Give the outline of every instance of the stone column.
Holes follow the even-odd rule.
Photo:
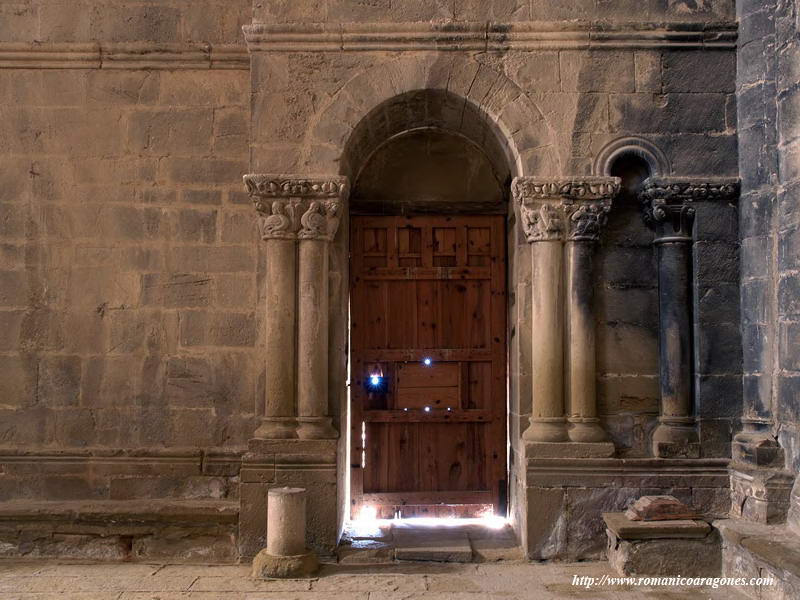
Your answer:
[[[306,547],[306,490],[302,488],[281,487],[268,490],[268,509],[267,546],[253,559],[252,576],[258,578],[264,577],[295,578],[310,575],[318,569],[318,562],[315,554]]]
[[[651,178],[646,181],[640,194],[643,204],[645,222],[654,230],[658,269],[659,303],[660,392],[661,396],[659,422],[652,435],[652,450],[655,457],[668,457],[699,458],[699,440],[692,408],[692,381],[691,258],[692,234],[695,210],[691,204],[695,199],[693,185],[678,180]]]
[[[259,216],[258,223],[262,239],[266,242],[265,299],[265,358],[266,368],[264,418],[253,436],[257,439],[333,438],[337,436],[327,415],[328,321],[328,245],[337,229],[341,200],[347,189],[347,180],[342,177],[314,178],[274,175],[247,175],[244,179]]]
[[[264,355],[266,365],[264,417],[253,436],[260,439],[287,439],[296,437],[295,383],[296,297],[296,215],[298,207],[297,201],[285,198],[265,198],[256,194],[248,183],[259,216],[258,223],[261,236],[266,243],[265,302],[264,324],[266,340]]]
[[[618,178],[589,177],[559,181],[516,178],[512,188],[522,230],[531,246],[532,276],[532,406],[529,426],[522,434],[524,441],[542,445],[531,451],[538,455],[576,455],[585,453],[608,455],[614,451],[613,444],[603,444],[601,448],[552,446],[554,442],[598,442],[606,439],[597,419],[594,377],[595,370],[594,325],[591,297],[591,250],[611,199],[619,189]],[[564,402],[567,397],[577,406],[573,427],[578,427],[574,439],[568,428]],[[564,270],[564,243],[569,233],[566,277]]]
[[[564,407],[563,296],[563,212],[559,198],[544,198],[536,201],[520,199],[519,207],[521,222],[527,241],[531,244],[532,290],[531,318],[533,333],[531,352],[532,402],[530,425],[522,434],[523,440],[535,442],[562,442],[568,440]]]
[[[331,418],[328,414],[328,263],[329,244],[337,231],[341,209],[338,199],[312,201],[301,219],[302,228],[298,235],[300,264],[299,271],[298,385],[298,437],[305,439],[333,439],[339,436],[331,423]]]
[[[569,439],[574,442],[594,443],[607,441],[608,437],[599,422],[596,400],[596,370],[595,319],[593,297],[593,256],[596,244],[610,208],[611,195],[605,199],[590,203],[583,202],[576,205],[569,219],[569,233],[567,239],[567,293],[568,365],[567,384],[569,403]]]

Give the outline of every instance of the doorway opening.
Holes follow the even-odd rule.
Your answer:
[[[498,155],[491,161],[486,149],[465,135],[443,127],[425,124],[393,134],[366,154],[354,177],[350,196],[349,293],[349,516],[352,526],[369,527],[389,520],[432,525],[447,523],[495,528],[505,526],[508,501],[508,457],[507,239],[506,235],[508,167],[498,173]]]

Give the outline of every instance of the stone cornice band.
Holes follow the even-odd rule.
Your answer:
[[[167,44],[148,42],[114,43],[89,42],[85,43],[0,43],[0,68],[57,69],[194,69],[198,70],[213,69],[233,69],[248,70],[250,65],[247,49],[241,44],[175,43]]]
[[[248,51],[368,51],[435,50],[489,51],[560,49],[635,49],[654,48],[735,49],[738,30],[735,24],[726,22],[699,23],[691,22],[615,24],[604,22],[531,22],[505,23],[467,22],[411,23],[252,24],[244,27],[247,48],[239,44],[129,42],[123,43],[92,42],[32,43],[0,42],[0,68],[55,69],[250,69]]]
[[[455,50],[476,51],[610,48],[714,48],[735,49],[738,30],[735,23],[723,22],[706,23],[688,22],[673,22],[614,24],[607,22],[546,22],[532,21],[512,23],[473,22],[347,23],[299,23],[273,24],[255,23],[243,27],[250,51],[338,51]]]

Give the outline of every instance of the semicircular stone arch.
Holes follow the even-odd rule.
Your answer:
[[[506,171],[511,177],[529,175],[556,175],[562,172],[557,153],[553,152],[555,135],[542,112],[524,91],[503,73],[471,57],[436,54],[426,54],[400,58],[371,67],[348,80],[309,126],[302,163],[307,169],[322,173],[338,173],[353,178],[362,164],[378,146],[395,135],[420,127],[437,127],[463,136],[485,149],[500,173]]]

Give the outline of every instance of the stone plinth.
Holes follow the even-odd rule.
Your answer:
[[[608,458],[613,456],[615,452],[615,448],[612,442],[526,442],[525,447],[527,457],[546,458]]]
[[[267,545],[268,516],[267,497],[269,489],[284,486],[301,487],[307,490],[307,544],[317,553],[324,556],[332,555],[336,546],[337,524],[337,440],[306,440],[298,439],[274,440],[252,439],[248,446],[248,451],[242,458],[239,524],[239,554],[244,558],[252,557]]]
[[[608,540],[607,555],[612,567],[622,576],[667,576],[706,577],[719,576],[721,568],[721,546],[717,532],[706,521],[696,520],[649,521],[632,521],[622,513],[603,513]]]
[[[526,557],[533,560],[601,560],[605,555],[605,525],[602,518],[603,513],[623,511],[643,495],[670,494],[707,516],[718,518],[726,516],[730,509],[729,479],[726,460],[719,459],[547,458],[528,455],[525,478],[526,509],[520,521],[519,531]]]

